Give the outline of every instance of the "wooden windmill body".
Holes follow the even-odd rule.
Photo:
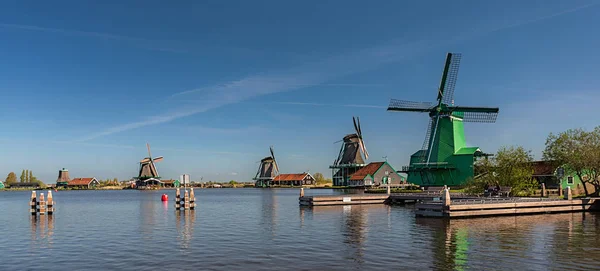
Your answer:
[[[155,163],[159,162],[163,160],[163,156],[159,156],[155,158],[152,157],[149,144],[147,144],[148,153],[148,157],[146,157],[139,162],[139,169],[137,178],[137,187],[142,188],[140,187],[145,187],[153,185],[161,185],[161,178],[157,170]]]
[[[273,181],[278,174],[279,176],[279,170],[278,165],[275,159],[273,147],[271,145],[270,150],[271,156],[268,156],[262,159],[261,159],[259,167],[256,175],[253,179],[256,187],[269,187],[273,185]]]
[[[347,186],[350,176],[360,169],[366,166],[365,160],[368,159],[369,154],[364,143],[360,122],[358,117],[353,117],[354,129],[355,127],[355,133],[346,135],[343,139],[337,142],[343,142],[337,158],[331,166],[333,183],[334,186]]]

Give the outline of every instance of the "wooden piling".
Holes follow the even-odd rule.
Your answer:
[[[300,198],[304,197],[304,188],[300,188]]]
[[[179,210],[181,207],[180,203],[181,199],[180,189],[178,187],[176,190],[176,195],[175,202],[176,202],[175,206],[176,210]]]
[[[572,200],[572,192],[570,187],[568,186],[566,190],[565,197],[566,200]]]
[[[194,210],[196,205],[195,200],[195,196],[193,188],[190,188],[190,210]]]
[[[540,184],[542,185],[541,190],[541,197],[545,197],[547,196],[546,193],[546,188],[545,183]]]
[[[186,209],[186,210],[190,208],[189,195],[189,194],[188,190],[185,190],[184,195],[184,209]]]
[[[32,215],[36,215],[37,213],[37,204],[36,191],[32,191],[32,192],[29,203],[30,207],[30,212]]]
[[[564,193],[563,192],[563,188],[561,183],[559,186],[559,198],[561,195],[562,197]]]
[[[447,188],[445,189],[444,190],[443,203],[445,207],[449,207],[451,204],[451,200],[449,191]]]
[[[54,203],[52,193],[52,191],[48,191],[47,200],[47,212],[49,215],[53,214],[54,210]]]
[[[39,214],[42,215],[46,214],[46,202],[44,197],[44,193],[40,193],[39,201],[37,202],[38,210]]]
[[[387,189],[387,195],[390,195],[391,194],[391,190],[390,185],[388,182]]]

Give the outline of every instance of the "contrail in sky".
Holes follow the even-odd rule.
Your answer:
[[[434,40],[424,40],[411,42],[395,40],[386,44],[335,56],[282,71],[249,76],[223,84],[189,90],[173,94],[170,98],[180,98],[178,104],[179,108],[145,119],[112,127],[100,132],[78,140],[79,141],[88,141],[96,138],[142,127],[164,123],[177,119],[193,115],[261,96],[275,93],[295,90],[310,86],[322,85],[338,78],[371,70],[385,64],[397,62],[407,57],[450,43],[471,39],[484,34],[525,25],[545,20],[598,5],[600,3],[592,3],[528,20],[490,28],[486,30],[467,33],[455,39],[441,43]],[[92,32],[80,32],[84,35],[113,38],[123,38],[120,36],[115,36]],[[354,105],[341,105],[339,106],[386,108],[382,106]],[[325,106],[325,104],[307,103],[303,105]]]

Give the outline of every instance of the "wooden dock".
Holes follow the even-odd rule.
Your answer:
[[[359,194],[355,195],[349,194],[346,195],[322,196],[300,196],[299,201],[300,205],[305,206],[320,206],[343,205],[372,204],[384,204],[390,196],[386,194],[380,195],[365,195]]]
[[[551,213],[594,211],[600,211],[600,198],[594,198],[572,199],[570,189],[568,189],[567,195],[569,195],[566,199],[554,198],[518,198],[514,197],[506,198],[457,199],[451,199],[447,191],[442,199],[443,200],[426,202],[417,204],[415,208],[416,216],[429,217],[447,217],[451,218],[458,217],[468,217],[491,216]]]

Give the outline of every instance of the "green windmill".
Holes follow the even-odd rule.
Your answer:
[[[494,123],[500,108],[455,106],[453,96],[460,63],[461,55],[454,53],[448,53],[446,59],[441,82],[437,94],[437,100],[435,104],[428,102],[417,102],[392,99],[387,111],[399,111],[429,113],[430,121],[422,148],[411,156],[409,166],[402,167],[402,172],[408,173],[408,182],[426,186],[441,186],[445,185],[452,186],[461,185],[474,176],[473,164],[477,157],[488,156],[477,147],[466,147],[463,122],[477,122]]]

